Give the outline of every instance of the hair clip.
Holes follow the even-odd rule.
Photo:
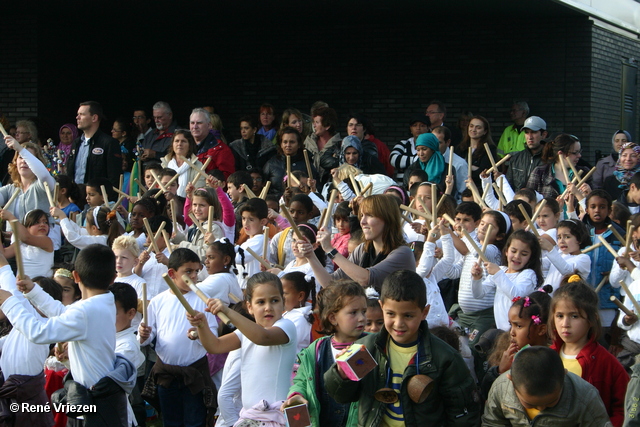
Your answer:
[[[528,296],[524,298],[524,302],[523,306],[525,307],[529,307],[531,304],[530,298]]]
[[[230,242],[228,238],[226,237],[222,237],[215,240],[214,243],[218,242],[224,244],[229,244]]]
[[[539,325],[542,323],[542,322],[539,316],[537,315],[531,315],[531,318],[534,324]]]
[[[514,303],[520,300],[521,299],[523,298],[519,296],[516,296],[518,297],[514,297],[512,300],[512,303]]]
[[[573,275],[569,277],[568,282],[569,283],[579,282],[581,281],[581,277],[577,274],[573,274]]]
[[[310,275],[305,275],[304,278],[307,283],[311,283],[314,279],[314,276]]]
[[[64,277],[73,280],[73,278],[72,274],[68,269],[60,268],[56,270],[54,274],[54,277]]]

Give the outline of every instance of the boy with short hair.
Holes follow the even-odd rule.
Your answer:
[[[239,250],[236,256],[236,266],[242,265],[243,269],[242,275],[238,277],[241,288],[245,289],[247,279],[255,274],[260,272],[260,262],[245,249],[249,247],[257,254],[262,254],[264,241],[263,228],[268,222],[268,210],[266,202],[259,198],[253,198],[247,200],[240,210],[242,228],[249,237],[240,247],[241,251]]]
[[[107,426],[127,424],[126,393],[130,393],[136,381],[136,370],[131,362],[115,354],[115,307],[114,296],[108,290],[115,277],[115,256],[109,247],[95,243],[81,250],[76,260],[73,275],[82,292],[82,300],[68,306],[52,300],[40,287],[34,287],[30,280],[18,281],[18,287],[32,303],[49,318],[44,320],[38,319],[24,307],[18,298],[5,291],[0,291],[1,308],[13,325],[31,341],[39,344],[63,342],[68,342],[70,369],[75,384],[74,391],[84,387],[96,406],[96,412],[84,413],[85,426],[103,425]],[[60,395],[60,402],[73,401],[72,391],[68,391],[68,396]],[[76,416],[81,414],[68,414]]]
[[[155,340],[155,348],[158,358],[145,385],[143,396],[147,401],[158,399],[165,425],[177,425],[202,426],[213,417],[215,409],[215,387],[210,376],[206,351],[199,340],[189,338],[187,333],[191,327],[185,315],[185,308],[169,288],[151,300],[148,307],[148,325],[141,323],[138,329],[141,346],[146,346]],[[168,274],[173,280],[187,302],[195,309],[205,314],[213,333],[217,336],[217,322],[214,316],[205,311],[206,305],[189,287],[181,277],[186,274],[194,283],[201,267],[200,258],[195,252],[186,248],[178,248],[173,251],[168,262]]]
[[[285,267],[289,262],[295,259],[292,249],[293,230],[291,226],[288,226],[283,229],[274,235],[269,244],[268,257],[268,261]],[[308,222],[313,216],[313,203],[310,197],[304,194],[297,194],[292,197],[288,208],[294,222],[298,225]]]
[[[133,363],[137,370],[144,364],[145,358],[140,349],[140,345],[137,340],[136,333],[137,327],[132,325],[132,321],[136,315],[137,311],[138,299],[136,291],[129,283],[116,282],[109,287],[109,291],[114,295],[116,310],[116,343],[115,352],[121,355]],[[135,386],[129,398],[127,407],[129,415],[129,421],[128,426],[133,425],[133,421],[137,419],[144,421],[146,418],[143,400],[142,400],[138,389]],[[138,416],[134,411],[134,405],[137,410]]]
[[[145,162],[144,169],[144,183],[148,190],[155,188],[159,188],[158,184],[154,185],[155,179],[150,171],[154,171],[157,175],[161,173],[163,168],[162,168],[161,164],[156,161]]]
[[[630,210],[631,214],[635,214],[640,212],[640,172],[637,172],[631,179],[628,184],[628,190],[624,191],[620,196],[617,201],[621,203],[625,206]]]
[[[135,237],[123,235],[115,239],[112,245],[112,249],[116,257],[116,281],[122,283],[126,283],[132,286],[138,295],[138,299],[142,299],[142,285],[146,281],[132,271],[137,265],[140,254],[140,250]],[[147,288],[147,299],[153,298],[158,292],[150,292]],[[139,324],[140,318],[133,320],[135,328]]]
[[[475,384],[459,353],[451,347],[430,333],[425,319],[430,309],[423,280],[413,271],[401,270],[393,273],[385,279],[381,289],[380,302],[384,318],[384,328],[377,334],[370,334],[358,341],[365,345],[378,364],[375,368],[360,381],[350,381],[335,363],[324,375],[325,385],[330,395],[339,403],[358,401],[359,420],[357,424],[376,427],[380,425],[418,425],[476,426],[479,419],[479,404],[475,398]],[[408,389],[417,374],[427,376],[434,382],[430,385],[433,389],[424,402],[418,403]],[[376,392],[384,388],[392,388],[398,399],[393,403],[386,403],[375,399]]]
[[[532,217],[533,213],[532,209],[530,204],[523,200],[517,199],[510,202],[506,204],[504,208],[504,212],[508,215],[511,221],[512,231],[516,231],[518,230],[525,229],[528,225],[525,218],[520,209],[519,206],[522,205],[530,218]]]
[[[520,351],[515,357],[510,371],[499,377],[492,385],[482,418],[482,426],[552,425],[557,427],[570,426],[591,426],[598,427],[611,426],[609,417],[596,388],[573,373],[566,373],[558,352],[543,346],[533,346]]]

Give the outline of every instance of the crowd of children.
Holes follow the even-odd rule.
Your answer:
[[[34,414],[20,410],[5,425],[145,426],[149,411],[158,413],[164,426],[285,426],[285,408],[305,404],[313,426],[488,425],[632,425],[636,418],[640,344],[637,302],[640,297],[640,216],[613,215],[613,200],[606,191],[567,184],[567,196],[544,198],[531,189],[512,191],[498,170],[491,174],[475,171],[484,189],[454,194],[454,176],[445,176],[446,163],[426,167],[438,138],[426,133],[434,141],[421,141],[418,167],[404,176],[407,187],[366,175],[352,166],[332,170],[333,184],[323,196],[315,191],[315,180],[299,170],[288,175],[284,194],[260,196],[251,172],[237,171],[226,178],[213,171],[207,178],[184,162],[179,172],[149,163],[141,174],[140,193],[125,197],[105,179],[95,178],[82,188],[63,175],[56,177],[60,189],[48,210],[0,210],[0,219],[19,221],[13,241],[0,252],[0,308],[13,328],[0,340],[2,379],[0,398],[32,404],[90,402],[97,410]],[[370,372],[356,382],[335,360],[355,343],[362,343],[375,362]],[[13,258],[22,265],[15,276],[9,263]],[[38,171],[34,180],[54,183]],[[51,234],[56,226],[61,232],[60,243]],[[371,182],[371,193],[359,194]]]

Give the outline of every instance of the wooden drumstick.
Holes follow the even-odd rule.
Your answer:
[[[18,278],[21,280],[25,279],[26,275],[25,275],[23,263],[22,259],[20,233],[18,220],[11,220],[10,225],[12,229],[14,238],[14,249],[16,266],[18,271]]]
[[[148,322],[147,301],[147,286],[146,282],[143,282],[142,285],[142,322],[146,325],[144,326],[148,326]]]
[[[610,301],[614,302],[619,309],[629,316],[635,316],[634,312],[630,310],[621,302],[614,296],[610,296]]]
[[[210,298],[194,284],[192,280],[186,275],[182,275],[182,279],[199,298],[207,305],[207,303]],[[231,323],[229,317],[225,314],[219,311],[216,315],[226,324]]]

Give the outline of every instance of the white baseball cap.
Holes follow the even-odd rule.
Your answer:
[[[535,131],[544,130],[548,129],[545,121],[541,118],[537,116],[531,116],[526,119],[523,126],[523,129],[529,129]]]

